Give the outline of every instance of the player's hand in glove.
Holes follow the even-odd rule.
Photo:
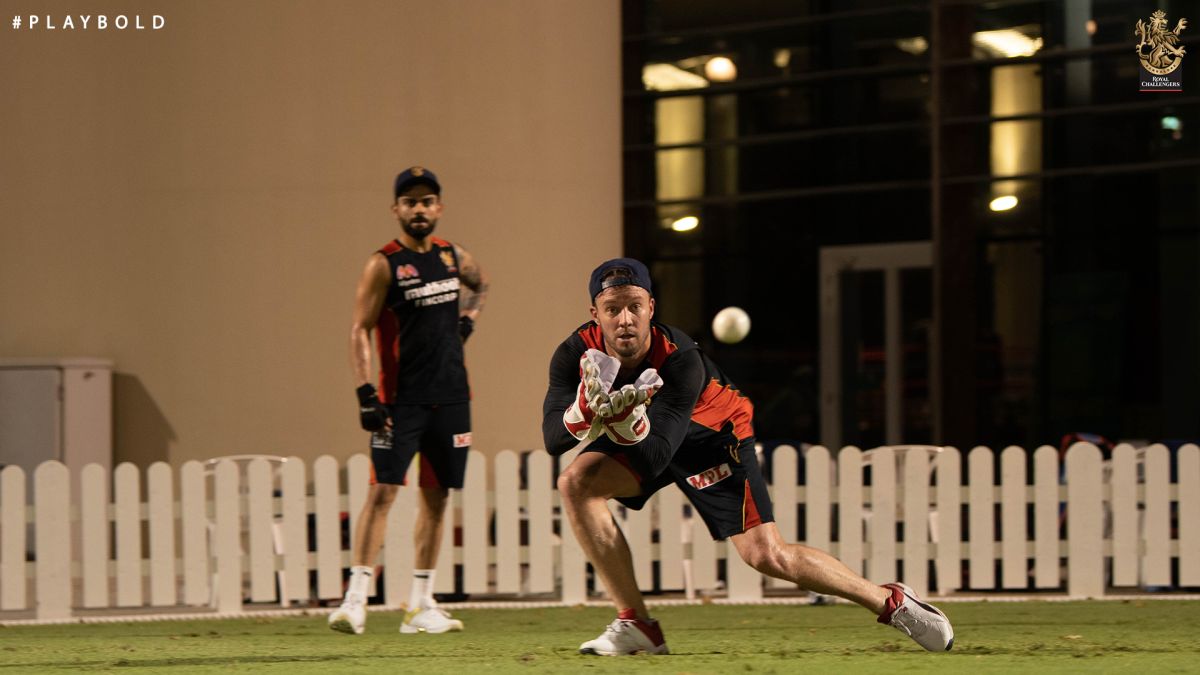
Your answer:
[[[649,433],[650,423],[646,408],[648,401],[664,383],[655,369],[648,369],[642,373],[634,383],[610,394],[608,402],[600,404],[599,409],[604,431],[612,441],[620,445],[634,445],[644,440]]]
[[[595,349],[589,349],[580,359],[580,382],[575,399],[570,407],[564,412],[563,419],[566,428],[577,440],[594,439],[602,432],[601,421],[596,418],[597,406],[609,400],[608,392],[616,378],[620,365],[618,360]]]
[[[359,387],[356,391],[359,403],[360,421],[361,427],[365,430],[374,432],[384,429],[388,421],[388,413],[387,409],[378,398],[375,387],[368,383]]]

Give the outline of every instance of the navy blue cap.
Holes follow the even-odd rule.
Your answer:
[[[441,195],[441,187],[435,174],[431,171],[420,166],[414,166],[404,170],[396,176],[394,187],[394,196],[397,198],[406,190],[416,184],[423,183],[429,185],[433,190],[434,194]]]
[[[652,286],[648,270],[642,262],[631,258],[619,258],[609,260],[599,265],[591,274],[589,285],[589,294],[593,302],[600,293],[607,288],[624,285],[633,285],[644,289],[653,296]],[[624,272],[605,279],[606,275],[614,271]]]

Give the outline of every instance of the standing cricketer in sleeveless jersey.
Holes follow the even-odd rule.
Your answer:
[[[469,391],[462,349],[486,300],[488,282],[477,262],[463,247],[432,235],[443,210],[440,184],[433,171],[411,166],[395,179],[393,212],[401,228],[399,236],[371,255],[357,287],[351,336],[351,364],[357,387],[361,426],[371,434],[372,482],[354,533],[351,576],[343,604],[328,617],[331,629],[359,635],[365,629],[367,591],[385,534],[387,515],[414,455],[420,453],[419,506],[414,535],[414,576],[408,611],[400,628],[400,633],[440,633],[463,629],[462,623],[437,606],[433,598],[434,576],[449,488],[462,488],[471,437]],[[372,331],[380,366],[378,390],[371,382]]]
[[[582,643],[580,653],[612,656],[637,653],[664,654],[668,652],[661,626],[650,617],[636,581],[630,550],[606,505],[610,498],[637,510],[657,491],[673,483],[686,495],[716,540],[728,538],[743,560],[761,573],[793,582],[803,588],[852,600],[876,614],[879,622],[895,626],[929,651],[947,651],[953,643],[953,631],[944,614],[919,599],[903,584],[876,585],[856,574],[835,558],[817,549],[784,541],[775,525],[769,495],[756,458],[752,404],[686,334],[676,328],[653,321],[655,305],[649,272],[641,262],[625,257],[604,262],[590,274],[591,320],[571,333],[552,356],[543,413],[543,433],[546,449],[557,456],[584,441],[592,441],[557,478],[564,511],[580,544],[615,603],[619,615],[598,638]]]

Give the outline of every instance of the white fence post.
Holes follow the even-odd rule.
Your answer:
[[[1166,586],[1171,583],[1170,564],[1169,451],[1162,444],[1155,444],[1145,449],[1144,458],[1145,492],[1145,502],[1143,534],[1145,543],[1142,564],[1142,583],[1147,586]]]
[[[82,576],[83,608],[101,608],[110,606],[108,569],[109,555],[110,512],[108,495],[109,474],[105,467],[98,464],[87,464],[80,473],[80,515],[81,519],[80,556]]]
[[[531,593],[548,593],[555,591],[554,561],[557,554],[553,534],[553,480],[551,457],[546,452],[533,452],[528,458],[527,471],[528,497],[529,559],[529,589]]]
[[[936,486],[938,521],[936,530],[937,552],[937,585],[939,593],[947,594],[963,587],[961,545],[962,541],[961,526],[961,455],[958,449],[946,446],[936,459]]]
[[[1178,450],[1177,461],[1178,476],[1179,546],[1179,585],[1184,586],[1200,586],[1200,447],[1194,444],[1185,444]]]
[[[272,527],[274,521],[273,470],[269,461],[261,456],[250,461],[246,466],[246,498],[247,512],[243,519],[247,522],[249,575],[250,579],[250,598],[252,602],[268,602],[277,600],[275,585],[276,567]]]
[[[1089,443],[1075,443],[1069,448],[1066,456],[1068,505],[1067,518],[1068,550],[1068,594],[1077,598],[1098,598],[1104,595],[1104,559],[1102,533],[1101,456],[1097,447]]]
[[[192,460],[184,463],[180,470],[180,519],[184,589],[183,599],[184,604],[192,606],[204,605],[210,602],[211,560],[207,490],[204,468],[201,462]]]
[[[34,493],[35,521],[37,618],[42,620],[68,618],[71,614],[71,596],[72,584],[70,567],[72,558],[70,548],[69,489],[69,471],[61,462],[51,460],[43,463],[34,470]]]
[[[930,500],[929,495],[929,453],[920,447],[904,452],[904,507],[903,511],[904,533],[903,556],[903,579],[905,584],[912,588],[919,595],[923,595],[928,591],[929,537]]]
[[[1034,514],[1035,555],[1034,582],[1036,588],[1056,588],[1061,585],[1059,525],[1059,467],[1057,450],[1049,446],[1041,446],[1034,454],[1034,491],[1035,495]]]
[[[338,465],[332,456],[323,455],[313,463],[313,480],[315,495],[317,584],[318,598],[323,599],[340,599],[343,594],[343,579],[341,553],[341,531]]]
[[[16,465],[0,469],[0,610],[18,610],[26,608],[26,479],[25,472]]]
[[[213,541],[215,560],[216,607],[222,614],[242,611],[243,589],[241,555],[240,478],[238,465],[232,460],[227,459],[219,462],[214,471],[214,499],[215,517]]]
[[[1110,509],[1112,516],[1112,586],[1131,587],[1138,584],[1138,567],[1140,540],[1138,533],[1137,462],[1137,452],[1130,444],[1119,444],[1114,448],[1112,456],[1111,491],[1112,495]]]
[[[154,462],[146,472],[148,514],[150,590],[150,604],[156,606],[174,606],[177,601],[174,495],[173,471],[166,462]]]
[[[283,569],[287,587],[284,592],[287,600],[306,602],[310,598],[308,557],[309,550],[306,473],[304,461],[297,457],[288,457],[281,467],[281,485],[282,537],[284,544]]]
[[[118,607],[137,607],[143,605],[142,549],[140,507],[141,502],[139,472],[136,466],[125,461],[116,467],[113,474],[116,565],[116,603]]]
[[[992,590],[995,586],[994,566],[995,562],[995,541],[993,467],[993,454],[989,448],[977,446],[968,454],[969,488],[969,543],[968,547],[970,588]]]
[[[1001,573],[1001,586],[1006,589],[1026,589],[1029,581],[1026,547],[1027,542],[1026,513],[1026,484],[1025,453],[1022,448],[1011,446],[1001,451]]]

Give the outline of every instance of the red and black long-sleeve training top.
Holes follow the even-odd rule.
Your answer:
[[[753,436],[753,406],[711,359],[702,353],[695,341],[678,329],[662,323],[651,322],[650,351],[638,368],[618,375],[614,389],[633,382],[647,368],[656,368],[664,383],[647,405],[651,432],[641,443],[624,448],[635,468],[646,478],[658,475],[682,446],[710,439],[714,433],[732,433],[739,441]],[[543,435],[546,448],[553,455],[562,454],[580,443],[565,428],[562,417],[575,398],[580,381],[579,360],[591,348],[606,352],[600,327],[589,321],[577,329],[560,344],[550,362],[549,385],[543,407]],[[612,442],[603,436],[594,443]]]

